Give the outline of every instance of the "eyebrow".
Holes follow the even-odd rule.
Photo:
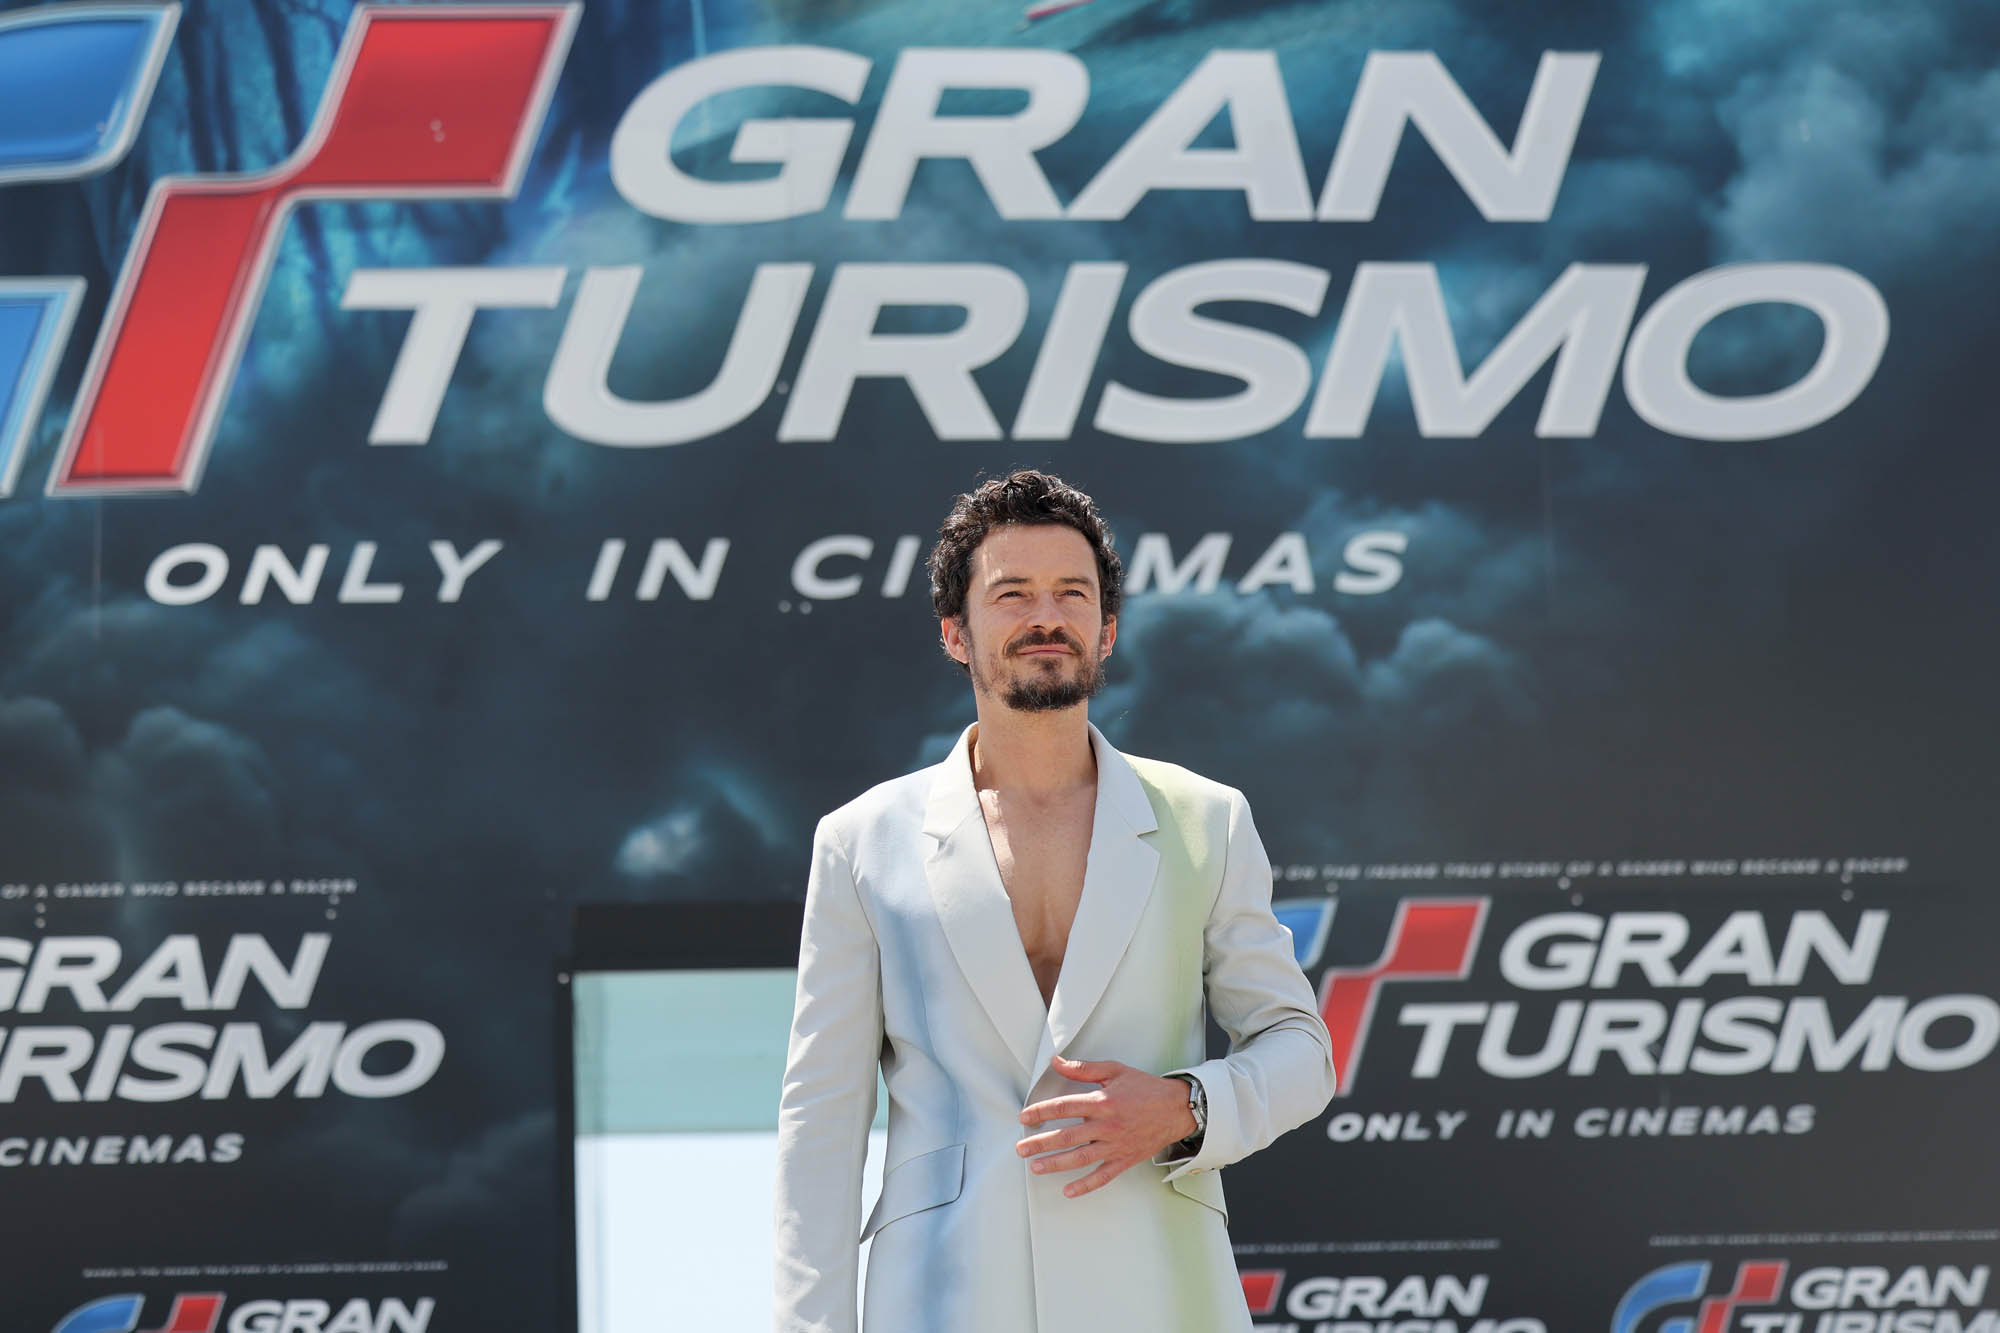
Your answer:
[[[989,588],[1015,584],[1024,584],[1031,581],[1025,576],[1007,576],[991,580],[988,585]],[[1072,583],[1093,586],[1093,580],[1082,576],[1064,576],[1057,579],[1058,583]]]

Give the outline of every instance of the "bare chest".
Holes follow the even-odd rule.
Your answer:
[[[1019,936],[1045,1005],[1051,1002],[1080,900],[1093,827],[1095,790],[1086,788],[1075,794],[1044,803],[982,790],[979,795],[998,869],[1009,898]]]

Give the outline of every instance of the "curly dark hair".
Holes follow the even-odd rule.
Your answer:
[[[1122,597],[1122,562],[1092,497],[1053,475],[1033,469],[1022,469],[986,481],[972,491],[957,496],[927,560],[934,611],[939,618],[962,619],[969,587],[971,559],[976,548],[997,526],[1016,523],[1070,526],[1091,542],[1098,563],[1100,612],[1106,621],[1119,613]]]

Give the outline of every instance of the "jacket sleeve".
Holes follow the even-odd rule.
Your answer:
[[[1268,1146],[1278,1136],[1324,1111],[1336,1091],[1331,1040],[1309,983],[1296,959],[1292,934],[1272,913],[1273,873],[1242,792],[1231,789],[1223,881],[1204,930],[1204,978],[1208,1008],[1230,1040],[1229,1055],[1179,1070],[1199,1079],[1207,1100],[1207,1126],[1197,1152],[1169,1147],[1151,1160],[1172,1168],[1163,1179],[1226,1166]]]
[[[778,1114],[775,1208],[775,1333],[856,1333],[862,1188],[868,1136],[877,1107],[877,1073],[883,1037],[879,949],[857,892],[850,861],[833,828],[823,818],[816,829],[805,901],[794,1012]]]

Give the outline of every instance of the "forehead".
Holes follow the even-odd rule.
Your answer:
[[[970,574],[975,586],[1004,578],[1052,579],[1081,576],[1088,577],[1094,587],[1097,582],[1097,565],[1094,547],[1081,533],[1066,525],[1007,523],[995,529],[983,539],[972,555]]]

